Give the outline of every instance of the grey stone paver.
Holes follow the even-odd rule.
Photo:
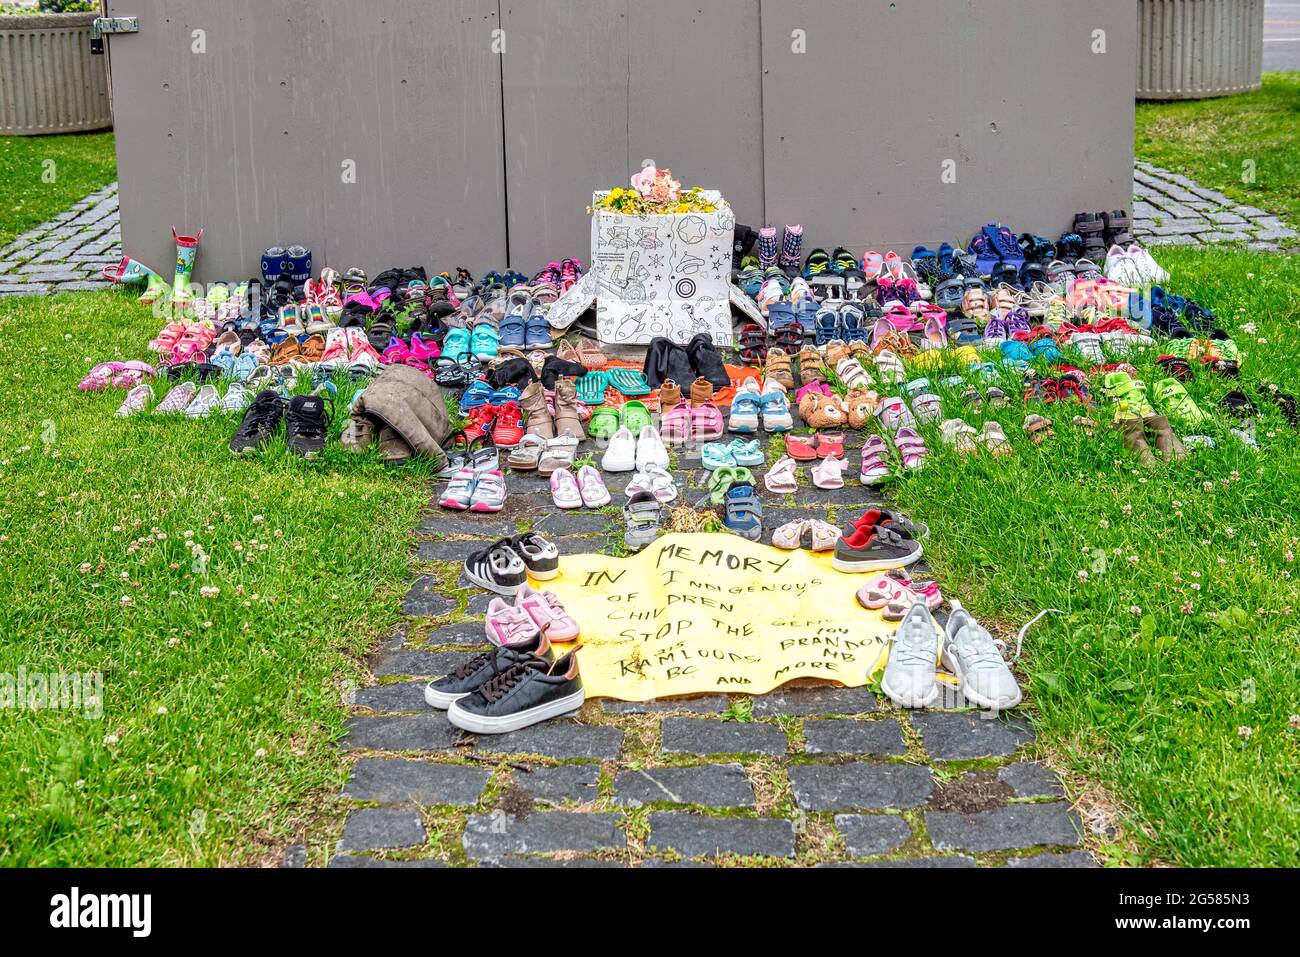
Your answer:
[[[701,714],[716,714],[726,710],[729,703],[726,695],[704,695],[678,698],[659,699],[643,702],[628,702],[605,699],[601,702],[602,709],[608,713],[619,714],[650,714],[668,712],[679,712]]]
[[[488,769],[452,764],[440,764],[402,759],[362,758],[354,767],[352,776],[344,787],[343,796],[358,800],[385,803],[413,802],[423,806],[440,805],[471,806],[479,800],[491,775]]]
[[[1245,242],[1254,248],[1272,251],[1294,251],[1293,247],[1300,246],[1297,232],[1279,219],[1253,206],[1238,203],[1219,191],[1207,188],[1180,174],[1138,161],[1134,173],[1134,199],[1130,212],[1134,218],[1133,231],[1137,240],[1150,245],[1182,245]]]
[[[425,681],[409,681],[394,684],[380,685],[358,690],[353,697],[352,703],[380,713],[425,713],[428,707],[424,698]]]
[[[467,856],[477,859],[497,859],[531,854],[566,852],[592,852],[626,847],[626,839],[618,827],[619,815],[610,813],[582,813],[555,811],[531,813],[521,821],[507,813],[499,812],[487,815],[471,815],[467,820],[462,842]]]
[[[708,817],[687,812],[654,812],[649,815],[650,832],[646,847],[659,851],[674,850],[688,857],[703,857],[726,853],[747,856],[759,855],[780,858],[793,857],[795,845],[794,825],[791,820],[767,818]]]
[[[553,720],[520,730],[503,734],[478,736],[474,751],[501,754],[533,754],[556,759],[584,759],[612,760],[617,758],[621,748],[624,732],[618,728],[579,724],[573,721]]]
[[[553,804],[565,802],[584,803],[597,798],[600,778],[600,768],[594,765],[560,765],[551,767],[533,767],[526,770],[515,768],[512,780],[521,790],[533,799]]]
[[[1016,797],[1021,798],[1063,797],[1065,792],[1057,775],[1050,769],[1038,763],[1026,761],[1012,764],[999,769],[998,775],[999,779],[1011,786]]]
[[[788,772],[797,804],[804,811],[833,811],[867,809],[905,809],[925,804],[934,788],[930,768],[912,765],[854,762],[840,765],[803,765],[792,767]]]
[[[381,860],[368,855],[348,854],[344,853],[336,855],[329,860],[328,868],[353,869],[432,869],[445,868],[446,864],[440,860],[432,859],[406,860]]]
[[[405,614],[415,617],[442,615],[454,610],[456,602],[440,593],[441,582],[431,576],[421,576],[411,586],[404,601],[403,610]]]
[[[995,851],[1046,845],[1071,846],[1079,844],[1082,830],[1077,817],[1065,801],[1048,804],[1016,804],[975,813],[933,811],[924,813],[927,830],[935,847],[942,850],[961,850],[975,852]]]
[[[662,720],[662,750],[666,753],[684,753],[701,755],[722,754],[748,754],[783,755],[787,749],[787,736],[777,727],[767,724],[694,718],[670,718]]]
[[[345,822],[343,835],[336,849],[341,853],[382,849],[416,847],[425,843],[426,833],[418,813],[414,809],[391,808],[363,808],[350,812]]]
[[[1011,755],[1018,748],[1032,740],[1032,734],[1021,719],[1011,718],[988,719],[977,714],[962,713],[916,712],[911,715],[912,724],[920,731],[926,751],[935,760],[960,760]]]
[[[643,804],[654,803],[686,804],[720,808],[742,808],[755,806],[755,794],[742,766],[737,764],[682,767],[647,768],[620,772],[615,781],[614,792],[617,803],[635,807]]]
[[[781,715],[800,717],[819,715],[861,714],[877,711],[878,703],[874,694],[866,687],[846,688],[823,686],[782,688],[753,698],[752,714],[756,717]]]
[[[843,815],[835,815],[835,825],[844,837],[848,853],[853,857],[868,857],[891,852],[905,845],[913,833],[910,825],[899,816],[882,814],[872,815]]]
[[[351,750],[419,751],[445,751],[454,748],[461,739],[461,731],[449,723],[443,713],[427,713],[418,715],[386,716],[356,716],[349,720],[347,733],[340,744],[343,748]]]
[[[866,721],[847,719],[815,719],[806,721],[804,725],[806,754],[864,754],[884,756],[906,754],[906,748],[898,722],[891,718]]]

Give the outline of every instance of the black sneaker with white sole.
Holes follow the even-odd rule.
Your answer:
[[[495,593],[505,596],[514,596],[527,581],[527,567],[524,560],[514,546],[514,538],[503,538],[485,549],[470,554],[465,560],[463,566],[464,575],[472,583]]]
[[[456,701],[476,691],[484,684],[516,664],[530,658],[541,658],[549,661],[552,656],[551,647],[544,634],[540,633],[532,639],[517,646],[497,646],[486,652],[473,657],[449,674],[428,683],[424,693],[425,702],[438,710],[446,710]]]
[[[324,449],[327,441],[329,423],[333,413],[333,402],[328,396],[312,395],[295,395],[289,402],[286,417],[286,439],[289,450],[308,458],[313,458]]]
[[[885,526],[879,525],[870,528],[853,528],[837,541],[832,562],[834,569],[847,573],[858,573],[904,567],[920,559],[923,550],[920,543]]]
[[[229,444],[230,451],[239,454],[255,450],[273,437],[285,415],[285,400],[275,389],[267,389],[258,393],[245,412],[242,422]]]
[[[511,542],[514,549],[524,562],[530,575],[536,580],[552,580],[559,574],[559,551],[553,543],[537,533],[529,532],[515,537]]]
[[[453,725],[467,731],[480,734],[495,734],[517,730],[550,719],[575,713],[583,704],[585,695],[578,669],[575,649],[554,662],[543,657],[529,656],[487,681],[474,693],[458,699],[448,709],[448,720]]]

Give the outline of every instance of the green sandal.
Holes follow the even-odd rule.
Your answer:
[[[1205,414],[1194,402],[1184,387],[1177,379],[1169,378],[1156,383],[1153,389],[1157,404],[1161,412],[1170,418],[1175,418],[1189,424],[1198,424],[1206,418]]]
[[[616,367],[605,372],[609,384],[625,396],[638,396],[647,395],[652,391],[643,373],[632,368]]]
[[[606,372],[592,371],[575,380],[577,400],[590,407],[602,405],[605,400],[605,392],[609,382]]]
[[[750,469],[745,467],[727,467],[716,469],[711,474],[708,485],[710,504],[715,505],[723,504],[727,490],[733,483],[743,483],[755,486],[755,478]]]

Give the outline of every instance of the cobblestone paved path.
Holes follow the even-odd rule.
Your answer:
[[[0,250],[0,296],[38,294],[106,288],[113,285],[101,277],[103,266],[118,263],[122,256],[117,183],[112,183],[82,200],[52,220],[20,236]]]
[[[1222,193],[1202,186],[1187,177],[1138,161],[1134,173],[1134,201],[1131,210],[1136,238],[1149,245],[1191,245],[1244,242],[1252,249],[1300,253],[1298,233],[1276,216],[1255,207],[1237,203]]]
[[[507,511],[490,517],[447,513],[433,507],[416,536],[418,575],[405,598],[406,625],[369,660],[375,683],[357,692],[343,749],[356,760],[342,796],[352,802],[329,864],[336,867],[546,866],[707,866],[730,862],[815,866],[1014,867],[1094,866],[1083,844],[1083,828],[1056,775],[1035,759],[1034,736],[1019,716],[986,719],[973,711],[900,712],[865,688],[786,687],[758,697],[719,694],[644,703],[589,701],[576,719],[557,720],[501,736],[464,735],[422,701],[423,683],[485,647],[482,618],[490,596],[459,579],[460,559],[493,539],[529,527],[548,534],[565,554],[608,550],[621,534],[621,517],[603,512],[555,511],[542,479],[511,474]],[[849,521],[874,501],[871,490],[852,486],[832,492],[803,487],[792,497],[763,492],[767,537],[782,522],[807,515]],[[697,458],[676,463],[687,503],[704,494],[706,476]],[[306,849],[292,848],[286,863],[301,864]]]

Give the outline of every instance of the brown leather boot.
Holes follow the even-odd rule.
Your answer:
[[[659,390],[660,412],[665,413],[682,402],[682,394],[680,386],[674,381],[670,379],[662,383]]]
[[[1173,431],[1166,416],[1155,415],[1146,417],[1143,421],[1145,428],[1153,433],[1155,444],[1165,462],[1180,461],[1186,458],[1187,454],[1183,445]]]
[[[1140,466],[1149,467],[1156,465],[1156,460],[1151,451],[1146,439],[1142,420],[1135,418],[1126,418],[1116,421],[1116,426],[1121,432],[1125,446],[1138,455]]]
[[[714,386],[706,379],[699,377],[692,383],[690,391],[690,406],[695,407],[711,404],[714,400]]]
[[[767,377],[779,383],[788,390],[793,390],[795,386],[792,371],[790,355],[780,348],[772,348],[767,355],[766,370]]]
[[[569,378],[560,378],[555,387],[555,409],[554,426],[555,434],[562,435],[569,433],[581,442],[587,438],[578,414],[576,388],[574,380]]]
[[[554,438],[556,434],[556,423],[548,408],[543,387],[540,381],[532,381],[520,396],[520,406],[526,415],[527,433],[546,439]]]

